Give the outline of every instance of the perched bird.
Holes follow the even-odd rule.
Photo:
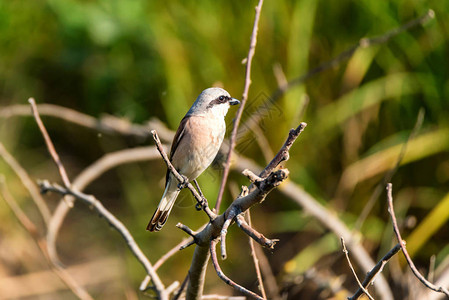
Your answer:
[[[225,135],[226,127],[224,118],[228,111],[230,105],[238,105],[240,101],[231,97],[229,93],[224,89],[213,87],[204,90],[198,97],[181,122],[174,137],[170,153],[170,161],[177,171],[191,181],[196,179],[213,161],[219,150]],[[169,170],[167,170],[166,178],[165,191],[154,214],[146,228],[150,231],[159,231],[166,222],[180,191],[177,180]]]

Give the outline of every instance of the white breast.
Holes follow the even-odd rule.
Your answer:
[[[212,163],[218,152],[223,141],[226,129],[225,121],[223,117],[217,118],[213,114],[190,117],[188,126],[189,130],[186,132],[182,142],[182,153],[177,153],[177,161],[182,161],[179,168],[180,172],[186,176],[191,180],[195,179]]]

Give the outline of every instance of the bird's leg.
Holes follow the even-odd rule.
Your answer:
[[[202,199],[202,203],[197,203],[195,207],[199,212],[202,208],[203,207],[208,205],[207,202],[207,200],[203,194],[201,189],[198,183],[195,178],[194,182],[199,193]]]
[[[188,183],[189,183],[189,179],[185,176],[182,174],[179,175],[182,177],[183,181],[178,183],[177,187],[178,187],[179,190],[183,189],[183,188],[187,187]]]

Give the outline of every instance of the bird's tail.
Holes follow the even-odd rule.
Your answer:
[[[164,193],[155,212],[152,217],[146,229],[152,232],[161,230],[166,222],[175,202],[178,195],[180,191],[175,184],[175,189],[173,189],[172,185],[168,182]]]

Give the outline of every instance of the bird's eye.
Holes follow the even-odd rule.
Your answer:
[[[225,100],[225,96],[220,96],[219,99],[220,101],[224,101]]]

